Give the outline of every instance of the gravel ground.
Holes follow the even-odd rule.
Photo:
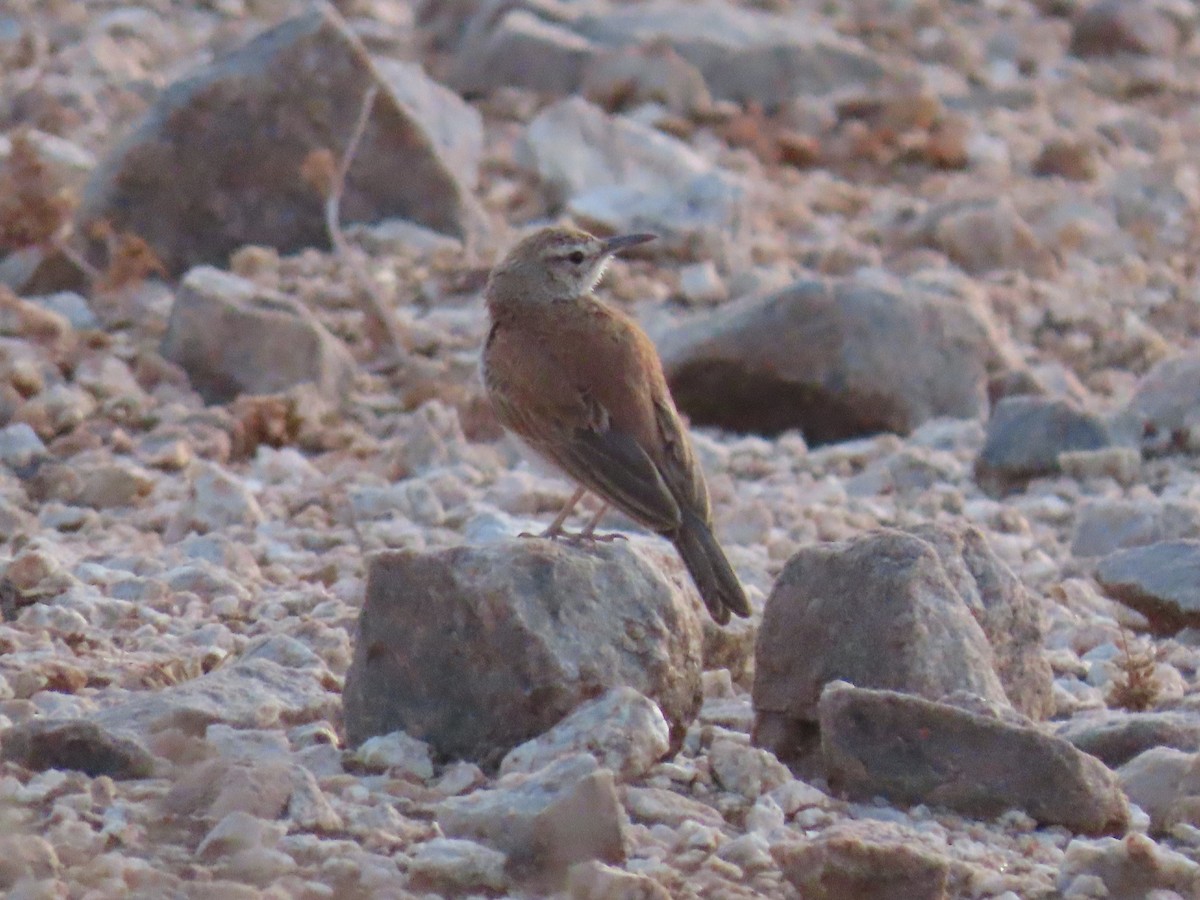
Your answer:
[[[467,181],[478,208],[466,248],[458,240],[384,225],[350,227],[350,256],[325,249],[275,250],[266,235],[213,263],[302,305],[353,359],[352,385],[336,394],[311,384],[206,405],[192,373],[163,354],[180,281],[150,268],[76,293],[22,287],[15,254],[0,264],[0,886],[13,898],[844,897],[840,843],[884,849],[863,865],[888,877],[932,866],[934,886],[854,895],[1012,899],[1191,896],[1200,883],[1200,812],[1154,796],[1124,779],[1135,806],[1128,838],[1089,838],[1016,812],[974,820],[939,807],[842,800],[822,779],[800,780],[750,743],[752,661],[739,671],[704,674],[704,705],[675,752],[617,774],[622,861],[580,863],[567,882],[537,885],[506,864],[494,841],[447,836],[445,801],[510,784],[470,763],[443,760],[419,742],[380,752],[344,751],[341,694],[365,592],[368,554],[383,549],[441,550],[497,533],[541,529],[571,488],[502,437],[477,383],[478,354],[487,327],[479,291],[489,266],[525,227],[566,211],[586,223],[617,223],[629,198],[553,181],[550,164],[538,161],[529,125],[567,94],[605,95],[589,87],[472,86],[459,26],[476,4],[349,0],[337,5],[377,59],[419,60],[481,115],[478,174]],[[658,250],[616,262],[599,292],[632,312],[664,346],[683,328],[704,328],[740,298],[820,276],[899,295],[924,290],[966,309],[987,325],[991,358],[980,364],[979,410],[964,418],[934,407],[903,432],[853,436],[822,444],[796,424],[758,434],[723,430],[722,410],[697,410],[694,436],[713,494],[717,532],[759,609],[793,553],[818,541],[850,541],[877,529],[941,525],[981,529],[991,548],[1039,602],[1054,681],[1050,731],[1124,706],[1177,715],[1188,734],[1199,734],[1200,621],[1181,613],[1160,628],[1154,610],[1110,598],[1093,576],[1098,561],[1129,547],[1200,537],[1200,393],[1160,365],[1189,357],[1199,330],[1196,7],[1180,2],[752,2],[721,7],[815,24],[854,50],[824,76],[833,83],[781,100],[711,74],[664,76],[670,89],[646,104],[629,102],[618,111],[694,154],[695,174],[737,186],[737,212],[696,202],[697,225],[664,213],[677,226]],[[310,5],[290,0],[10,0],[0,9],[0,160],[29,140],[60,186],[66,205],[168,85]],[[1090,447],[1050,434],[1050,464],[1011,463],[1011,444],[1032,445],[1028,430],[1003,440],[988,401],[1026,394],[1069,403],[1117,437]],[[38,720],[87,719],[139,746],[108,748],[120,764],[101,776],[14,756],[4,732]],[[399,361],[383,359],[363,315],[359,264],[395,311],[412,346]],[[542,13],[581,31],[639,4],[566,3]],[[692,157],[672,148],[645,192],[692,190]],[[1168,586],[1144,585],[1160,564],[1143,561],[1128,578],[1156,597],[1188,594],[1186,572]],[[1118,685],[1139,670],[1151,684],[1135,704]],[[986,444],[1000,487],[976,474]],[[1200,764],[1185,739],[1153,740]],[[1177,774],[1167,800],[1194,797]]]

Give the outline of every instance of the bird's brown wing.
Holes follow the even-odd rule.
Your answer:
[[[572,477],[633,518],[656,532],[671,532],[679,527],[681,516],[679,505],[649,456],[631,436],[611,426],[603,430],[588,428],[577,429],[572,439],[557,448],[555,459]]]
[[[545,405],[545,399],[535,408],[514,404],[504,391],[491,390],[491,400],[501,421],[525,440],[530,447],[556,465],[577,482],[654,531],[670,531],[678,527],[681,515],[678,503],[653,462],[636,440],[626,432],[614,426],[608,411],[585,392],[555,392],[557,401],[552,409]]]
[[[680,420],[664,381],[654,399],[655,422],[659,433],[661,450],[658,468],[665,482],[681,508],[689,511],[706,523],[711,523],[711,511],[709,495],[703,472],[695,458],[687,431]]]

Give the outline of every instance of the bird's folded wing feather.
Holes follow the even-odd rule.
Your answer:
[[[611,426],[605,429],[576,428],[572,438],[546,451],[572,477],[633,518],[657,532],[671,532],[679,527],[681,516],[679,505],[649,456],[631,436]]]

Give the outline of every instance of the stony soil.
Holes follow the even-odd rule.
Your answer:
[[[758,609],[800,547],[858,538],[879,527],[975,526],[1042,607],[1054,684],[1049,730],[1069,722],[1080,732],[1102,709],[1124,722],[1128,706],[1176,715],[1172,758],[1140,760],[1174,785],[1165,796],[1127,772],[1134,833],[1123,839],[1085,837],[1018,812],[974,820],[936,806],[842,800],[820,778],[802,782],[751,743],[751,665],[704,674],[705,703],[677,754],[617,773],[624,860],[572,869],[570,897],[799,897],[811,871],[843,872],[845,846],[882,846],[880,870],[910,874],[921,898],[1186,897],[1200,884],[1200,810],[1187,783],[1200,751],[1200,622],[1121,606],[1092,577],[1098,559],[1131,546],[1200,537],[1200,398],[1168,385],[1167,425],[1136,420],[1135,391],[1156,364],[1194,352],[1200,320],[1196,259],[1200,220],[1200,52],[1192,3],[983,2],[865,0],[846,4],[747,2],[740,6],[826,26],[884,73],[870,84],[834,66],[823,89],[761,102],[688,94],[686,76],[664,102],[612,107],[687,144],[702,172],[738,179],[737,215],[719,205],[645,255],[615,262],[599,293],[637,315],[666,347],[682,323],[700,323],[740,297],[823,276],[902,294],[921,289],[968,307],[989,327],[979,406],[1021,393],[1062,399],[1115,435],[1101,447],[1053,443],[1047,465],[994,463],[1000,482],[975,477],[989,415],[904,421],[902,431],[821,443],[774,419],[763,435],[699,427],[694,436],[713,494],[718,532]],[[210,405],[161,349],[180,281],[140,269],[132,279],[105,272],[74,294],[25,289],[10,259],[0,271],[17,289],[0,293],[0,732],[39,719],[89,719],[142,745],[115,749],[117,779],[19,757],[0,764],[0,886],[13,898],[544,896],[569,889],[523,879],[493,842],[446,837],[447,800],[495,787],[497,776],[411,746],[342,755],[341,697],[371,552],[394,547],[435,550],[540,528],[571,491],[500,435],[475,374],[486,323],[479,292],[488,267],[524,227],[567,211],[592,224],[620,223],[608,197],[560,187],[532,157],[526,127],[564,92],[505,86],[479,92],[456,60],[458,26],[475,4],[345,0],[337,6],[376,57],[422,61],[434,77],[462,85],[485,130],[475,194],[483,224],[467,245],[380,226],[350,230],[355,255],[397,314],[411,344],[398,361],[382,355],[364,319],[354,262],[327,250],[245,246],[219,265],[304,306],[356,359],[352,388],[333,398],[310,385]],[[90,173],[171,82],[310,5],[298,0],[147,1],[12,0],[0,10],[0,160],[28,133],[73,207]],[[1120,577],[1186,607],[1187,590],[1154,584],[1154,556]]]

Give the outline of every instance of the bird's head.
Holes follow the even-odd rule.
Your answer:
[[[519,241],[493,270],[488,284],[488,303],[493,307],[499,304],[529,304],[578,299],[590,293],[602,277],[610,259],[622,250],[654,239],[655,235],[642,233],[599,238],[579,229],[563,226],[541,228]]]

